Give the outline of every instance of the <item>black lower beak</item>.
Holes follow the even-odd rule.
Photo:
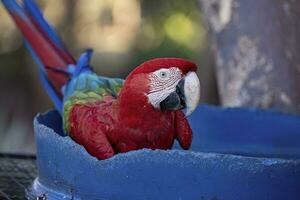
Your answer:
[[[181,79],[178,83],[176,87],[176,91],[172,92],[169,96],[160,103],[160,106],[161,110],[177,110],[185,108],[186,106],[184,92],[184,79]]]

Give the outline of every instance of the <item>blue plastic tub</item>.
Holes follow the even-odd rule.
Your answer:
[[[118,155],[108,160],[100,161],[90,155],[80,146],[67,137],[61,137],[61,121],[59,115],[54,111],[36,117],[34,124],[37,147],[37,160],[39,171],[39,175],[28,192],[29,196],[46,196],[48,200],[68,199],[131,200],[161,200],[173,199],[184,200],[236,200],[263,200],[267,199],[274,200],[300,200],[300,117],[283,114],[277,112],[245,109],[225,109],[208,106],[200,106],[192,115],[190,120],[194,133],[192,150],[186,151],[176,149],[167,151],[159,150],[140,150]]]

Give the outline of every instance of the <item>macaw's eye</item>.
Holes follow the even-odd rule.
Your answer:
[[[161,71],[159,74],[160,78],[166,78],[167,76],[167,72],[165,71]]]

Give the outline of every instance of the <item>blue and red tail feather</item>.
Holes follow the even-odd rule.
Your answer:
[[[54,31],[46,21],[35,2],[32,0],[24,0],[24,4],[18,4],[16,0],[1,0],[11,15],[24,37],[28,48],[34,59],[40,67],[41,79],[46,90],[54,102],[57,108],[61,111],[62,97],[61,88],[71,78],[65,73],[60,73],[56,70],[51,70],[51,68],[60,69],[63,71],[67,71],[70,64],[74,65],[75,61],[74,59],[65,48],[63,44]]]
[[[29,43],[25,40],[25,44],[31,55],[33,59],[37,64],[39,67],[39,74],[41,82],[44,88],[47,92],[53,103],[54,103],[55,107],[59,112],[61,115],[63,109],[61,97],[58,95],[50,81],[48,79],[45,71],[45,67],[39,58],[31,47]]]
[[[60,39],[55,32],[47,22],[38,7],[36,3],[32,0],[24,0],[24,6],[25,10],[28,14],[32,21],[36,26],[37,29],[42,33],[46,35],[46,39],[50,39],[49,40],[50,43],[54,43],[54,47],[60,54],[68,63],[72,64],[76,63],[74,59],[65,48],[63,43],[62,43]]]
[[[31,18],[35,20],[35,21],[42,30],[44,30],[55,44],[62,48],[64,48],[63,44],[60,39],[49,25],[44,18],[44,17],[38,7],[34,1],[30,0],[24,0],[24,7],[26,11],[27,11]]]

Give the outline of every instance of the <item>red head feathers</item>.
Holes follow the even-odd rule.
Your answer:
[[[183,74],[185,74],[190,71],[195,71],[197,70],[197,66],[193,63],[184,59],[180,58],[157,58],[145,62],[143,63],[134,70],[131,74],[146,73],[148,73],[153,72],[162,68],[166,68],[167,69],[172,67],[176,67],[180,69]]]

